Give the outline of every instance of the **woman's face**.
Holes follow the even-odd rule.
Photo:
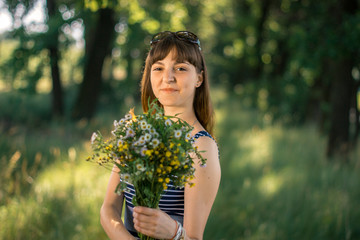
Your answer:
[[[173,49],[165,58],[154,63],[151,67],[150,79],[153,92],[155,96],[165,108],[169,107],[192,108],[196,87],[200,86],[202,80],[201,73],[197,73],[195,66],[186,61],[187,62],[177,62],[176,57],[176,53]]]

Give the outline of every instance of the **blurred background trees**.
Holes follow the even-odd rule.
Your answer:
[[[88,140],[92,131],[109,128],[114,118],[121,117],[130,106],[140,106],[139,86],[144,62],[152,35],[163,30],[177,31],[186,29],[195,33],[199,36],[208,67],[217,115],[217,135],[221,152],[223,177],[219,196],[213,211],[216,217],[210,218],[205,239],[233,239],[234,233],[249,239],[359,239],[359,188],[360,74],[360,0],[326,1],[294,0],[201,0],[19,0],[0,0],[0,39],[0,221],[8,224],[0,229],[0,239],[17,239],[42,236],[46,239],[104,239],[103,231],[99,230],[97,204],[102,201],[104,188],[96,179],[105,177],[77,163],[74,159],[85,159],[84,152],[89,151]],[[36,226],[19,221],[20,213],[37,222]],[[86,174],[93,174],[89,183],[82,180]],[[89,198],[96,186],[99,190],[94,198]],[[4,30],[5,16],[10,25]],[[23,199],[28,190],[30,201]],[[75,204],[76,213],[69,210]],[[39,208],[38,200],[45,206]]]
[[[5,1],[3,5],[11,14],[13,26],[10,31],[2,33],[2,47],[10,55],[1,62],[1,81],[6,91],[20,91],[37,95],[41,83],[52,82],[46,90],[52,93],[52,117],[63,117],[65,113],[73,119],[90,119],[94,116],[101,95],[115,97],[120,103],[125,99],[138,101],[138,88],[143,62],[151,35],[159,31],[188,29],[198,34],[201,39],[204,53],[207,58],[213,84],[225,86],[240,96],[246,104],[258,108],[267,120],[273,122],[279,121],[289,124],[302,124],[306,122],[316,122],[322,132],[329,136],[327,151],[328,156],[341,155],[346,159],[359,134],[359,51],[360,33],[358,0],[332,1],[321,3],[304,0],[227,1],[126,1],[67,0],[61,1],[24,0],[20,1]],[[46,17],[39,23],[24,24],[23,18],[41,1]],[[64,106],[64,95],[71,89],[78,89],[71,105]]]
[[[52,117],[61,119],[65,114],[72,119],[90,119],[94,116],[101,95],[116,99],[119,105],[125,99],[138,102],[138,88],[143,62],[151,35],[159,31],[188,29],[198,34],[208,61],[212,83],[228,87],[228,91],[233,91],[247,104],[262,112],[267,121],[291,124],[302,124],[306,122],[316,122],[322,132],[328,135],[327,156],[341,155],[346,161],[348,153],[355,144],[359,134],[359,57],[360,27],[359,0],[332,1],[321,3],[304,0],[293,1],[287,0],[246,1],[165,1],[83,1],[70,0],[58,1],[24,0],[20,1],[4,1],[2,8],[8,10],[12,18],[12,29],[2,33],[2,47],[7,56],[2,58],[0,73],[3,91],[18,91],[34,94],[41,92],[52,92]],[[42,3],[45,18],[36,23],[24,24],[24,19],[38,2]],[[77,89],[71,104],[64,106],[65,96],[72,89]],[[49,87],[40,91],[42,84]]]

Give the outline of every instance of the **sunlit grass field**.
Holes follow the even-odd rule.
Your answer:
[[[221,155],[222,179],[218,195],[206,228],[204,239],[360,239],[360,147],[353,153],[348,164],[327,161],[324,154],[326,138],[320,135],[314,126],[288,127],[267,122],[256,111],[245,108],[239,99],[227,95],[218,91],[213,95],[217,112],[217,124],[216,133]],[[44,99],[20,99],[12,96],[12,104],[17,104],[17,108],[10,104],[6,95],[0,95],[0,109],[7,109],[0,114],[0,239],[107,239],[99,223],[99,211],[105,192],[110,171],[84,160],[91,153],[89,139],[93,131],[100,130],[105,133],[111,131],[113,119],[123,116],[129,106],[125,106],[118,111],[103,109],[92,122],[69,123],[65,121],[50,122]]]

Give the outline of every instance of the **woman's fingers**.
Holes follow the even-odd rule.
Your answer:
[[[135,206],[133,210],[135,214],[136,213],[147,215],[152,215],[157,214],[158,210],[156,209],[145,207],[140,206],[136,206],[136,208]]]
[[[149,236],[156,234],[157,224],[157,216],[158,214],[156,210],[154,209],[143,207],[135,207],[134,210],[133,214],[134,220],[134,226],[136,230],[146,235],[151,235]]]
[[[158,209],[154,209],[145,207],[135,207],[133,212],[133,216],[134,226],[137,231],[149,236],[157,238],[170,238],[172,234],[174,227],[172,225],[176,224],[167,214]]]

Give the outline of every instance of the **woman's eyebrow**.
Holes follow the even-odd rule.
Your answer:
[[[186,61],[187,62],[177,62],[174,64],[183,64],[190,65],[190,63]]]

